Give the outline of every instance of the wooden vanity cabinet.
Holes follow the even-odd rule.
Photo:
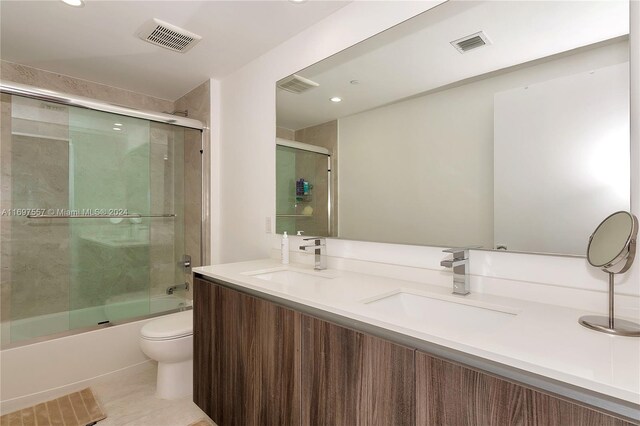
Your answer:
[[[490,374],[319,319],[196,277],[194,284],[194,402],[220,426],[324,425],[347,426],[368,425],[467,426],[572,426],[628,426],[632,424],[585,406],[537,391]]]
[[[220,426],[237,425],[247,426],[288,425],[415,425],[414,350],[317,319],[260,299],[196,278],[194,282],[194,402]]]
[[[300,425],[300,314],[272,303],[196,278],[194,284],[194,402],[220,426],[237,425]]]
[[[302,425],[381,425],[415,425],[414,350],[315,318],[302,315]]]
[[[633,424],[586,407],[555,397],[540,392],[470,368],[416,351],[416,425],[443,426],[449,425],[526,426],[630,426]]]

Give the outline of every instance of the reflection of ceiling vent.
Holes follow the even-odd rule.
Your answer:
[[[299,94],[307,91],[311,89],[319,86],[319,84],[313,81],[300,76],[295,74],[286,78],[281,81],[278,85],[278,87],[284,90],[288,91],[292,93]]]
[[[144,24],[137,34],[140,39],[167,49],[183,53],[189,50],[202,39],[202,37],[176,26],[154,18]]]
[[[490,41],[487,37],[486,34],[481,31],[476,33],[459,39],[451,42],[452,45],[461,53],[466,53],[466,52],[492,43]]]

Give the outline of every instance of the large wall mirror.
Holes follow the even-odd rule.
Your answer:
[[[439,246],[471,246],[510,251],[584,255],[588,236],[601,219],[613,211],[630,209],[629,4],[625,1],[450,1],[277,82],[277,232],[304,232],[308,235],[325,235],[348,239]]]

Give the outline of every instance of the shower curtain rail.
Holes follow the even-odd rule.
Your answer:
[[[1,80],[0,81],[0,92],[15,95],[61,104],[89,109],[158,122],[199,130],[203,131],[204,125],[198,120],[162,113],[140,110],[109,103],[97,101],[93,99],[35,87],[27,85]]]
[[[176,214],[158,214],[142,215],[138,214],[118,215],[36,215],[31,214],[26,216],[27,218],[32,219],[77,219],[75,218],[83,219],[106,218],[165,218],[176,217]]]

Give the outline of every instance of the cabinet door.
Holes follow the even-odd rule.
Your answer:
[[[219,426],[236,425],[298,425],[300,420],[300,314],[285,308],[203,280],[196,280],[194,287],[194,400]]]
[[[437,426],[460,425],[506,426],[510,425],[569,426],[595,425],[602,426],[609,425],[630,426],[630,423],[565,400],[545,394],[463,366],[416,351],[416,424]]]
[[[302,425],[414,425],[415,416],[414,399],[414,350],[401,346],[314,318],[303,315],[302,356]]]

